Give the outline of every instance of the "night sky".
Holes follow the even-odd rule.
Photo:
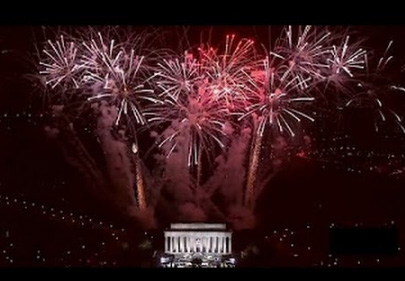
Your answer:
[[[283,156],[284,163],[265,186],[255,208],[256,225],[253,229],[235,230],[234,243],[241,265],[270,267],[281,266],[315,267],[348,266],[405,266],[405,257],[400,249],[404,242],[405,212],[403,207],[405,171],[405,135],[389,124],[376,134],[372,120],[373,114],[364,107],[334,115],[328,115],[306,131],[311,137],[311,145],[304,147],[299,145]],[[55,123],[48,102],[43,98],[33,76],[37,75],[38,51],[47,38],[54,39],[59,29],[68,33],[76,27],[2,26],[0,32],[0,266],[60,266],[64,267],[87,266],[95,267],[114,266],[153,266],[156,252],[163,248],[162,237],[163,230],[176,216],[170,210],[170,189],[161,191],[168,199],[156,204],[153,212],[157,222],[151,227],[144,227],[142,220],[133,220],[107,202],[96,198],[78,170],[67,161],[61,143],[48,135],[45,128]],[[249,38],[268,46],[281,32],[283,26],[236,26],[136,27],[135,30],[163,30],[165,36],[156,44],[165,44],[174,49],[198,44],[202,41],[219,42],[228,34]],[[334,228],[356,229],[364,227],[397,231],[399,244],[395,253],[343,255],[330,255],[331,233]],[[362,45],[379,53],[383,53],[389,41],[393,40],[391,53],[393,57],[388,76],[397,85],[405,85],[403,66],[405,62],[405,26],[350,26],[354,38],[365,39]],[[102,152],[91,128],[93,123],[86,124],[82,118],[77,124],[77,134],[93,153],[96,165],[102,166]],[[399,95],[388,99],[401,117],[405,117],[405,96]],[[374,244],[385,243],[376,237],[372,231],[366,233]],[[152,141],[146,132],[139,136],[139,143]],[[151,167],[155,165],[153,157],[145,161],[144,165]],[[225,199],[218,195],[214,201],[221,205]],[[140,151],[141,157],[146,155],[147,146]],[[395,236],[385,244],[395,243]],[[176,217],[181,220],[185,217],[180,214]],[[193,212],[184,207],[183,212]],[[107,169],[99,168],[105,174]]]

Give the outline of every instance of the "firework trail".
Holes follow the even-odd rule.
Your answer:
[[[136,181],[137,192],[138,206],[140,210],[145,210],[147,207],[146,196],[145,191],[144,180],[143,175],[141,171],[142,168],[140,164],[140,161],[138,153],[138,148],[136,144],[137,143],[133,143],[132,148],[132,152],[135,156],[135,161],[134,159],[136,172],[136,177],[135,181]]]
[[[253,201],[256,196],[255,191],[255,185],[260,156],[262,141],[262,137],[257,135],[255,135],[253,140],[253,146],[251,150],[248,170],[247,185],[247,189],[245,193],[244,204],[248,207],[253,207]]]
[[[262,62],[259,68],[252,74],[255,78],[256,82],[256,89],[255,94],[250,97],[250,104],[246,108],[246,112],[240,114],[239,120],[249,117],[253,118],[255,132],[252,141],[252,146],[249,167],[245,200],[245,205],[251,206],[255,197],[254,192],[254,188],[258,164],[260,157],[262,139],[267,127],[270,131],[275,130],[280,133],[287,133],[293,138],[296,134],[293,129],[293,122],[298,123],[305,119],[314,121],[313,118],[302,111],[297,109],[302,103],[314,101],[313,97],[306,96],[301,90],[306,81],[310,79],[302,80],[292,72],[287,69],[285,72],[275,69],[271,64],[270,58],[268,55]]]
[[[72,38],[67,43],[63,36],[56,42],[48,41],[43,50],[44,55],[40,63],[41,69],[40,73],[45,82],[51,89],[53,93],[64,93],[68,90],[78,98],[92,95],[88,99],[83,99],[83,103],[100,100],[106,101],[109,106],[116,107],[118,112],[114,125],[118,125],[124,115],[128,117],[129,124],[136,141],[136,125],[145,125],[145,119],[143,115],[143,108],[149,102],[158,102],[152,90],[147,87],[147,82],[149,66],[147,64],[147,56],[141,55],[144,38],[140,35],[131,37],[125,41],[117,43],[108,33],[106,38],[100,32],[96,33],[88,29],[87,32],[76,38]],[[141,168],[139,164],[140,159],[136,155],[135,159],[138,202],[139,207],[145,207],[146,203],[144,194],[143,179]],[[66,103],[66,99],[62,101]]]
[[[358,86],[360,93],[352,97],[345,105],[346,108],[350,107],[361,108],[369,108],[375,112],[375,116],[374,125],[376,132],[380,132],[379,123],[387,124],[390,120],[397,125],[401,132],[405,134],[405,128],[403,123],[403,119],[401,116],[386,104],[392,104],[392,100],[395,94],[401,92],[405,92],[405,88],[397,85],[388,79],[387,75],[384,72],[394,57],[389,52],[394,41],[390,41],[387,46],[384,53],[379,58],[377,63],[373,71],[368,70],[366,79],[358,84]]]
[[[118,125],[123,115],[129,116],[130,112],[135,119],[135,123],[139,125],[145,125],[145,119],[142,111],[144,102],[157,102],[152,89],[148,89],[145,85],[147,77],[148,67],[145,62],[145,56],[139,55],[140,50],[136,49],[141,38],[137,37],[133,40],[120,44],[116,44],[114,39],[107,40],[102,37],[101,33],[98,33],[96,39],[91,39],[90,43],[82,42],[86,52],[83,56],[82,62],[85,70],[83,80],[91,85],[94,95],[87,99],[90,101],[99,99],[108,100],[109,104],[118,108],[118,114],[114,125]],[[138,206],[142,211],[147,207],[145,195],[145,190],[144,183],[139,156],[133,149],[136,173],[135,178],[138,202]],[[134,143],[137,152],[137,143]]]

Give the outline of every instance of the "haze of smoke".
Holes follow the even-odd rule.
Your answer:
[[[157,223],[155,219],[155,215],[154,208],[148,208],[144,210],[140,210],[137,206],[133,205],[128,205],[125,211],[125,214],[129,216],[129,218],[133,219],[135,223],[139,224],[143,229],[152,229],[156,227]]]
[[[244,166],[246,155],[246,150],[249,143],[251,132],[251,128],[245,128],[241,130],[240,135],[233,135],[229,149],[223,154],[217,157],[215,161],[217,166],[214,173],[205,185],[208,190],[211,190],[211,193],[218,189],[225,197],[228,204],[235,204],[240,205],[243,201],[243,192],[246,170]]]
[[[285,139],[284,137],[280,136],[278,137],[277,137],[273,145],[272,144],[273,152],[273,165],[273,169],[277,171],[281,166],[282,162],[283,156],[285,153],[285,149],[287,148],[288,144]]]
[[[100,139],[100,144],[105,156],[107,170],[109,177],[109,179],[116,194],[116,204],[125,208],[129,206],[136,206],[136,198],[134,190],[134,186],[135,180],[132,171],[132,164],[129,155],[130,152],[127,145],[122,141],[116,140],[112,134],[112,129],[117,116],[117,111],[109,106],[105,103],[101,103],[98,107],[100,115],[98,121],[96,132]]]
[[[57,128],[54,128],[50,126],[46,126],[45,129],[45,133],[46,131],[47,136],[53,139],[55,139],[59,136],[60,132],[61,131]]]
[[[243,207],[243,197],[246,172],[245,164],[251,136],[251,130],[248,126],[242,129],[238,135],[232,134],[232,137],[229,148],[224,154],[217,157],[216,162],[217,166],[212,176],[205,185],[205,189],[209,191],[209,195],[213,195],[216,190],[219,190],[222,196],[226,206],[224,212],[225,219],[234,227],[238,229],[251,227],[254,223],[253,214],[249,209]],[[213,200],[209,196],[206,200]],[[219,209],[215,214],[219,215]],[[234,133],[233,129],[231,132]]]
[[[249,229],[254,228],[256,224],[256,218],[254,212],[250,209],[242,205],[235,205],[237,204],[230,206],[228,209],[228,216],[227,221],[231,223],[232,226],[234,230]]]
[[[111,200],[106,184],[106,180],[91,156],[76,134],[74,127],[64,115],[63,106],[53,106],[54,122],[51,126],[47,126],[44,128],[47,135],[59,143],[61,147],[64,156],[69,164],[76,168],[78,172],[83,178],[88,188],[86,191],[90,193],[93,197],[97,199],[100,204],[109,205]]]
[[[200,207],[195,204],[191,202],[187,202],[182,204],[181,204],[178,209],[179,213],[179,218],[178,216],[179,221],[189,222],[201,222],[206,221],[207,218],[204,212]]]
[[[263,190],[268,187],[271,180],[280,170],[285,161],[285,157],[286,149],[289,145],[285,138],[281,136],[277,136],[271,146],[271,151],[268,157],[270,160],[265,162],[270,164],[267,166],[261,166],[257,177],[256,196],[256,200],[259,198]]]
[[[305,147],[310,147],[312,143],[311,137],[307,135],[306,135],[302,138],[304,139],[304,143]]]
[[[180,134],[176,138],[177,146],[175,150],[171,153],[170,157],[166,157],[158,156],[157,159],[160,160],[160,165],[164,165],[164,173],[166,180],[165,187],[164,185],[165,191],[169,193],[174,205],[178,205],[178,215],[177,219],[181,221],[191,221],[195,220],[200,221],[206,218],[203,210],[198,205],[195,194],[193,181],[190,174],[190,168],[188,165],[187,160],[189,143],[191,140],[189,135],[179,122],[175,120],[170,127],[165,130],[162,134],[162,137],[165,138],[170,135],[175,131],[180,131]],[[162,146],[163,151],[163,155],[168,155],[172,145],[170,142],[168,142]]]

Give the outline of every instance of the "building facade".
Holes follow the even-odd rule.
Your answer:
[[[235,260],[232,256],[232,232],[226,229],[226,224],[220,223],[172,223],[169,230],[164,231],[164,254],[161,259],[161,265],[165,267],[233,267],[235,264]]]

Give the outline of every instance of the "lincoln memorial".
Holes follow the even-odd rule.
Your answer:
[[[232,266],[235,261],[232,257],[232,232],[227,230],[226,224],[220,223],[172,223],[169,230],[164,231],[164,248],[165,255],[161,260],[161,264],[166,267],[188,267],[192,266],[205,267],[215,267]]]

